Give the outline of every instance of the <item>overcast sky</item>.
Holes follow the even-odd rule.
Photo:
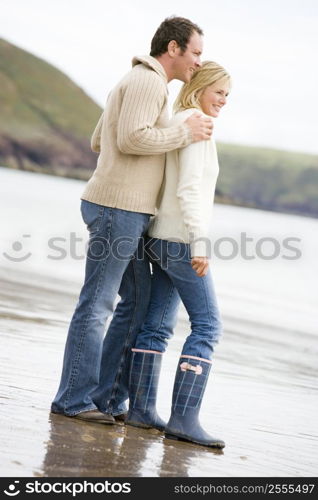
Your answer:
[[[216,139],[220,141],[273,147],[308,152],[318,153],[318,101],[317,97],[318,81],[317,55],[318,47],[318,0],[310,0],[130,0],[0,0],[0,36],[21,47],[45,59],[66,73],[102,106],[113,85],[129,70],[132,57],[137,54],[148,54],[152,36],[163,18],[173,14],[187,17],[201,26],[205,33],[203,59],[215,60],[227,68],[233,78],[233,88],[227,104],[215,124]],[[169,85],[171,100],[176,96],[180,83],[172,81]]]

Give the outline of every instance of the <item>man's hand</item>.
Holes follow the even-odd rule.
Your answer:
[[[211,119],[198,113],[194,113],[184,122],[191,130],[192,134],[193,142],[196,142],[210,139],[213,129],[213,123]]]
[[[194,257],[191,259],[191,263],[192,267],[196,272],[199,277],[201,277],[205,276],[208,272],[209,262],[207,258],[208,257]]]

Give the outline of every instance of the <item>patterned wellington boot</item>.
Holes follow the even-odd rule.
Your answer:
[[[162,353],[154,351],[147,351],[139,349],[132,349],[133,353],[130,371],[129,390],[129,409],[126,421],[126,425],[145,428],[155,428],[161,431],[165,429],[165,423],[158,415],[156,409],[156,403],[158,383],[161,366]]]
[[[165,430],[165,437],[171,439],[177,439],[189,441],[209,447],[224,448],[225,444],[222,440],[210,436],[201,426],[198,419],[200,409],[211,366],[211,361],[193,356],[182,355],[177,368],[173,392],[172,407],[171,416]]]

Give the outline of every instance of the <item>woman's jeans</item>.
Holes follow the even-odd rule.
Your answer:
[[[138,337],[134,348],[164,352],[166,348],[168,339],[172,336],[177,317],[177,307],[181,299],[188,313],[191,325],[191,331],[183,345],[182,354],[208,359],[212,358],[214,344],[218,342],[221,333],[222,327],[210,270],[205,277],[199,277],[191,266],[190,248],[188,244],[173,242],[152,238],[146,244],[147,253],[151,261],[153,270],[150,301],[146,318]]]
[[[148,227],[149,215],[102,206],[82,200],[81,208],[83,219],[87,226],[90,234],[86,262],[85,281],[70,325],[65,348],[62,375],[58,392],[52,404],[52,411],[72,416],[84,411],[98,408],[100,411],[116,415],[126,410],[125,401],[128,397],[128,376],[131,348],[144,319],[149,301],[151,279],[148,259],[142,258],[143,241],[141,237]],[[106,335],[104,339],[106,322],[113,312],[117,293],[121,297]]]

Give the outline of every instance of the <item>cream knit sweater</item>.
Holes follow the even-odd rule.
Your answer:
[[[212,135],[210,140],[200,141],[183,148],[167,153],[164,183],[161,192],[161,198],[157,214],[151,221],[148,232],[149,236],[170,241],[180,241],[184,243],[190,243],[191,257],[205,256],[210,257],[210,248],[211,244],[209,237],[213,207],[215,189],[219,168],[215,142]],[[171,125],[176,126],[181,123],[196,110],[190,109],[178,113],[171,119]]]
[[[190,128],[181,123],[169,126],[169,121],[167,103],[168,94],[166,73],[160,63],[152,56],[134,57],[132,64],[133,68],[117,85],[110,94],[104,111],[93,134],[91,144],[93,151],[100,153],[97,162],[97,166],[82,195],[82,199],[102,205],[137,212],[154,214],[156,201],[162,183],[164,171],[165,153],[180,147],[186,146],[192,142],[191,132]]]

